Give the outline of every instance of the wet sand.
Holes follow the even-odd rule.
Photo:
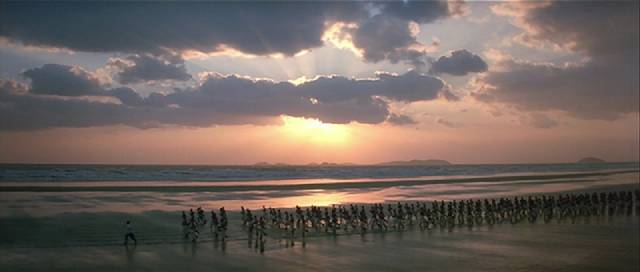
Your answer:
[[[547,179],[497,180],[424,184],[411,186],[366,187],[314,190],[286,190],[227,192],[112,192],[0,192],[0,271],[187,271],[206,270],[229,271],[239,270],[280,271],[508,271],[636,271],[640,268],[640,218],[637,210],[610,217],[593,217],[572,222],[529,223],[489,225],[429,231],[414,229],[399,233],[394,232],[330,236],[312,235],[303,247],[299,239],[294,247],[287,247],[277,232],[269,234],[264,254],[248,247],[246,236],[240,225],[237,206],[260,207],[262,202],[275,207],[289,207],[308,204],[327,205],[332,204],[443,200],[526,195],[545,193],[628,190],[639,188],[638,172],[611,175]],[[225,243],[217,242],[206,229],[197,244],[182,240],[179,210],[202,206],[207,211],[222,205],[231,210],[229,240]],[[132,220],[139,241],[138,246],[126,248],[122,245],[125,220]]]
[[[246,240],[233,239],[225,243],[206,240],[196,243],[153,243],[142,242],[136,247],[124,248],[118,238],[115,245],[70,245],[58,247],[1,247],[0,252],[0,265],[4,271],[17,271],[21,270],[42,271],[197,271],[205,270],[226,271],[481,271],[637,271],[640,267],[640,249],[638,216],[616,218],[611,222],[550,223],[484,226],[471,228],[457,228],[451,231],[437,229],[430,231],[412,230],[400,233],[377,233],[364,235],[342,235],[334,238],[328,236],[309,238],[304,248],[300,241],[293,247],[287,247],[275,237],[268,238],[266,251],[262,254],[247,246]],[[146,239],[142,226],[138,231],[140,240]],[[134,221],[141,225],[146,221],[134,217]],[[103,228],[107,233],[115,235],[112,228]],[[100,234],[89,231],[93,236]],[[106,237],[96,239],[111,239]]]

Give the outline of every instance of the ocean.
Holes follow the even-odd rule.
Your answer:
[[[96,181],[256,181],[302,179],[372,179],[442,177],[471,177],[520,174],[533,174],[593,172],[635,169],[640,168],[640,163],[636,162],[585,164],[573,163],[551,164],[493,164],[471,165],[429,166],[378,166],[374,165],[352,166],[219,166],[197,165],[82,165],[66,164],[62,165],[30,164],[0,164],[0,182],[7,181],[17,182],[22,181],[46,181],[50,182],[67,181],[83,181],[87,182]]]

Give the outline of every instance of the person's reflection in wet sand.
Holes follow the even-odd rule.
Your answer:
[[[126,247],[125,245],[126,255],[126,260],[128,265],[133,265],[135,262],[135,253],[137,245],[129,246],[128,244]]]
[[[182,244],[182,248],[185,255],[189,252],[189,246],[187,242],[183,242]]]
[[[197,248],[198,244],[196,243],[191,243],[191,253],[192,257],[195,257],[197,253]]]

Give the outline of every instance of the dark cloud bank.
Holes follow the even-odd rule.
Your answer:
[[[412,71],[399,75],[381,73],[372,79],[353,79],[337,76],[317,78],[297,85],[287,82],[276,82],[268,80],[257,80],[236,76],[209,75],[198,87],[181,89],[169,94],[153,93],[144,99],[129,87],[111,88],[100,85],[93,75],[77,67],[49,64],[23,72],[23,76],[31,81],[30,87],[7,79],[0,81],[0,130],[22,130],[55,127],[81,127],[122,124],[141,128],[169,124],[192,126],[207,126],[219,124],[262,124],[274,122],[279,115],[299,117],[316,118],[324,122],[337,123],[357,122],[374,124],[386,121],[397,124],[413,123],[408,117],[394,114],[389,111],[389,101],[413,102],[433,100],[438,98],[451,99],[455,98],[443,81],[437,78]],[[84,89],[76,89],[75,85],[88,87]],[[57,78],[65,78],[60,83]]]
[[[459,76],[464,76],[471,73],[487,72],[488,66],[482,58],[464,49],[452,51],[450,55],[441,57],[432,63],[431,72],[437,74],[447,74]]]
[[[323,43],[322,37],[327,27],[336,22],[353,23],[360,27],[351,31],[355,45],[363,50],[365,59],[373,62],[388,60],[393,62],[404,61],[415,64],[421,64],[425,53],[414,48],[420,44],[410,31],[410,23],[426,24],[455,15],[460,12],[459,5],[440,1],[378,2],[344,1],[326,2],[322,1],[286,2],[267,1],[205,2],[88,2],[0,2],[0,36],[14,42],[32,46],[64,48],[78,51],[101,52],[150,53],[156,55],[188,51],[213,52],[228,48],[255,55],[283,54],[289,57],[301,51],[321,47]]]
[[[255,55],[281,54],[288,56],[323,45],[322,35],[333,22],[355,23],[358,27],[344,30],[353,37],[354,46],[362,50],[365,61],[403,62],[419,67],[424,65],[425,54],[412,29],[412,25],[429,23],[455,15],[457,9],[445,2],[425,1],[421,2],[265,2],[181,3],[167,2],[153,3],[91,2],[63,3],[0,2],[0,38],[30,46],[64,48],[77,51],[127,53],[128,57],[114,59],[108,64],[116,69],[116,80],[123,85],[165,80],[184,81],[191,79],[180,56],[184,51],[214,52],[228,48]],[[0,80],[0,130],[19,130],[55,127],[81,127],[121,124],[138,127],[150,127],[166,124],[205,126],[220,124],[269,124],[279,115],[317,118],[325,122],[340,123],[350,122],[408,124],[415,123],[410,117],[390,112],[389,101],[415,102],[432,100],[441,97],[451,100],[457,99],[440,78],[412,71],[402,75],[380,74],[375,78],[358,80],[341,77],[321,77],[299,85],[233,76],[212,75],[198,86],[178,90],[169,94],[155,93],[143,98],[131,88],[106,86],[93,74],[78,67],[50,64],[25,71],[22,75],[31,82],[28,87],[10,80]],[[487,70],[487,64],[477,55],[462,49],[432,61],[431,74],[462,75],[488,71],[477,79],[481,87],[473,96],[486,103],[504,103],[525,111],[561,110],[580,118],[612,119],[629,112],[638,112],[638,2],[554,2],[527,8],[516,18],[524,32],[523,41],[550,43],[589,57],[584,63],[562,66],[507,59],[500,61],[501,70]],[[551,122],[538,118],[542,126],[554,126]],[[98,102],[95,97],[107,98]]]
[[[501,69],[490,72],[480,77],[479,83],[483,86],[475,95],[479,100],[491,103],[504,103],[526,111],[536,111],[559,110],[583,119],[615,119],[624,114],[639,111],[639,6],[639,1],[612,2],[602,1],[563,1],[529,7],[520,7],[520,13],[511,14],[523,30],[522,41],[533,45],[545,43],[581,54],[589,58],[583,63],[568,65],[558,65],[535,63],[508,58],[498,61]]]
[[[353,37],[353,44],[362,50],[365,61],[405,62],[417,66],[424,65],[425,52],[415,37],[415,26],[454,16],[460,10],[443,1],[401,2],[192,2],[186,3],[164,2],[145,3],[99,2],[2,2],[0,10],[0,37],[12,42],[31,46],[60,48],[88,52],[114,52],[131,54],[127,57],[111,59],[108,65],[115,73],[115,80],[123,85],[163,81],[186,81],[193,78],[187,72],[180,54],[190,51],[209,53],[231,48],[247,54],[260,55],[280,54],[288,56],[323,45],[322,35],[334,23],[341,22],[359,26],[343,30]],[[94,74],[77,67],[53,64],[23,71],[22,76],[31,82],[29,86],[3,79],[0,91],[0,130],[36,129],[54,127],[79,127],[122,124],[138,127],[150,127],[166,124],[193,126],[208,126],[218,124],[256,124],[271,123],[280,115],[317,118],[325,122],[338,123],[350,122],[408,124],[416,123],[410,117],[389,112],[390,101],[408,102],[425,101],[440,98],[451,100],[458,99],[441,79],[414,71],[399,75],[381,73],[372,79],[353,79],[337,76],[317,78],[299,85],[240,77],[212,75],[196,87],[179,89],[169,94],[152,93],[149,97],[141,97],[133,88],[104,86]]]
[[[164,56],[154,56],[147,54],[135,54],[123,59],[118,58],[110,60],[108,65],[115,68],[117,72],[116,77],[121,84],[143,83],[153,81],[164,81],[168,80],[181,81],[185,81],[191,79],[191,75],[187,71],[183,59],[177,56],[172,56],[168,58]]]

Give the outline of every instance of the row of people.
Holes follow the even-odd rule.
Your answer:
[[[341,233],[359,233],[363,235],[370,231],[402,231],[416,226],[422,230],[436,228],[452,228],[458,226],[471,226],[484,224],[517,223],[524,221],[534,223],[541,220],[547,223],[554,219],[561,222],[567,218],[574,220],[579,217],[604,216],[611,216],[622,213],[630,214],[635,201],[636,214],[640,215],[640,190],[630,191],[545,195],[510,198],[444,201],[386,204],[379,203],[364,205],[351,204],[326,207],[311,206],[303,209],[297,205],[294,210],[284,210],[263,206],[261,213],[240,207],[242,227],[248,234],[248,246],[263,252],[268,232],[285,239],[287,246],[293,246],[296,239],[301,239],[304,246],[309,231],[334,235]],[[202,208],[198,207],[195,212],[191,209],[188,216],[182,211],[182,222],[186,239],[196,242],[201,229],[208,224]],[[215,238],[227,239],[228,216],[223,206],[217,213],[212,209],[209,223],[209,227]]]
[[[256,233],[264,233],[266,229],[275,229],[291,240],[296,237],[296,233],[303,238],[309,230],[334,234],[358,232],[363,234],[370,230],[385,231],[391,230],[402,231],[416,224],[420,229],[443,228],[459,226],[470,226],[482,224],[494,224],[506,222],[514,224],[525,220],[533,224],[541,218],[545,223],[555,218],[561,221],[567,218],[575,219],[580,216],[585,217],[607,215],[611,216],[617,213],[631,213],[635,195],[636,209],[640,209],[640,193],[637,189],[634,193],[630,191],[551,195],[478,200],[438,201],[428,204],[424,202],[388,204],[383,204],[336,206],[322,208],[314,206],[303,209],[298,206],[292,211],[262,207],[262,215],[257,215],[249,209],[241,208],[242,225],[249,231],[251,237]]]

